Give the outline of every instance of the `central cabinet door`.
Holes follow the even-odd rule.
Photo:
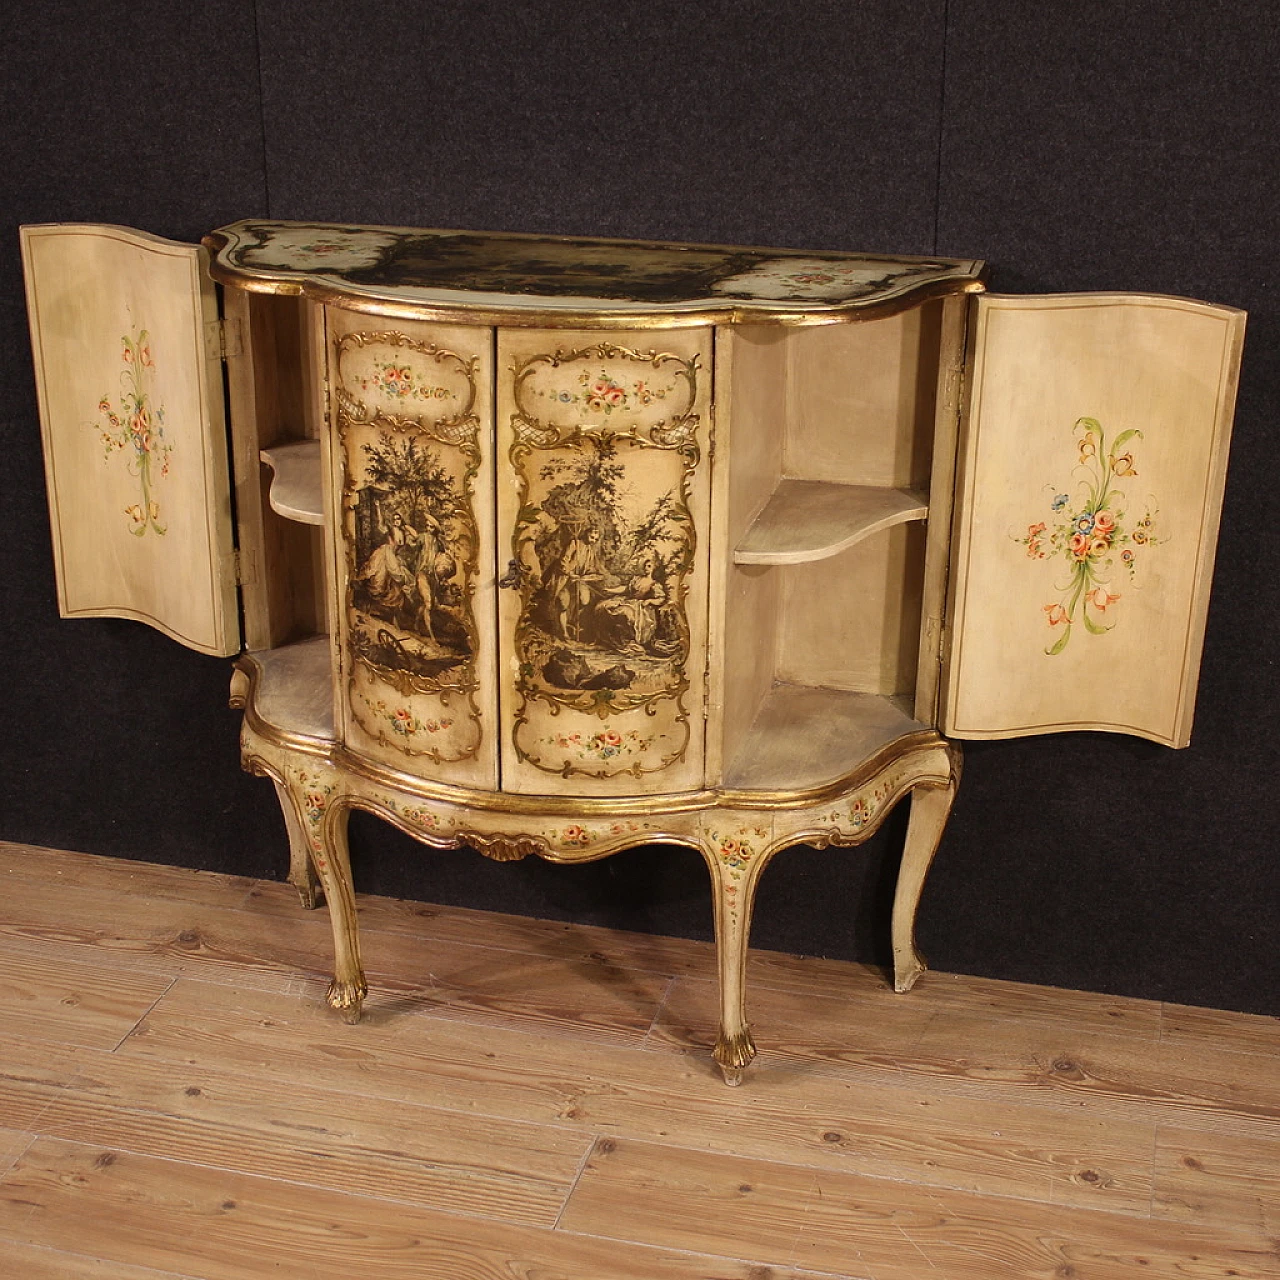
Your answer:
[[[711,328],[690,328],[621,333],[500,329],[497,344],[498,545],[508,559],[498,595],[503,790],[526,793],[610,795],[692,790],[703,786],[707,620]]]
[[[335,568],[340,668],[336,703],[342,739],[349,747],[395,770],[438,781],[493,789],[498,785],[497,704],[493,585],[494,546],[492,421],[493,335],[489,328],[435,324],[328,308],[331,491],[335,496]]]

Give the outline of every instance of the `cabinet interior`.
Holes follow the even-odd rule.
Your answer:
[[[316,363],[312,308],[300,297],[226,289],[224,303],[228,332],[228,386],[234,455],[246,649],[273,649],[328,632],[319,408],[315,390],[323,385]]]
[[[942,303],[932,302],[880,319],[811,327],[742,326],[722,331],[718,353],[718,453],[731,437],[725,497],[731,563],[727,569],[723,632],[723,766],[725,786],[748,788],[812,786],[848,771],[890,739],[919,726],[914,720],[926,575],[926,537],[939,380]]]
[[[890,741],[932,721],[916,708],[939,380],[943,303],[934,301],[885,318],[820,326],[741,325],[719,329],[715,354],[717,455],[727,461],[713,501],[724,546],[720,693],[709,716],[709,783],[748,790],[804,789],[845,775]],[[239,321],[239,341],[228,358],[242,555],[252,565],[244,593],[246,644],[250,650],[306,648],[319,679],[327,662],[326,573],[321,447],[322,344],[315,336],[320,310],[295,297],[230,290],[225,301],[228,318]]]

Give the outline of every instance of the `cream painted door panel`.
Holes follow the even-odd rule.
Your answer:
[[[703,785],[708,569],[710,327],[609,334],[570,331],[500,330],[498,337],[498,467],[499,545],[506,570],[499,596],[503,742],[501,783],[506,791],[590,796],[682,791]]]
[[[1189,738],[1212,571],[1244,325],[1243,312],[1174,298],[1097,294],[1019,298],[990,295],[976,298],[970,363],[972,382],[961,440],[942,728],[955,737],[993,738],[1062,730],[1099,729],[1135,734],[1172,746],[1185,746]]]
[[[497,693],[495,680],[492,407],[492,332],[489,328],[432,324],[327,308],[331,428],[329,446],[334,510],[338,512],[334,558],[338,590],[339,675],[336,702],[342,739],[354,750],[396,770],[434,780],[491,788],[497,785]]]
[[[46,467],[60,610],[63,616],[118,616],[147,622],[192,649],[227,657],[240,648],[216,296],[204,249],[109,225],[51,224],[22,227],[21,237]]]

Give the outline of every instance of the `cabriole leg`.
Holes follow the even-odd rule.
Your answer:
[[[902,993],[909,991],[928,965],[915,946],[916,915],[925,880],[940,841],[955,797],[958,779],[954,774],[946,787],[917,786],[912,792],[910,819],[895,894],[892,921],[895,991]]]
[[[712,872],[719,987],[720,1023],[713,1055],[727,1085],[736,1086],[742,1082],[743,1072],[757,1054],[746,1015],[745,994],[747,952],[756,885],[762,868],[767,829],[739,830],[723,837],[710,832],[704,852]]]
[[[319,766],[288,770],[286,790],[304,837],[310,861],[328,903],[335,950],[334,977],[327,993],[327,1002],[349,1022],[358,1022],[367,987],[361,964],[355,897],[347,841],[348,804],[337,788],[339,776]]]
[[[359,1020],[367,986],[361,963],[357,914],[347,840],[348,806],[341,800],[326,806],[319,823],[320,849],[312,848],[312,858],[329,907],[335,950],[334,976],[327,993],[327,1002],[350,1024]]]
[[[292,802],[288,790],[283,784],[276,781],[275,785],[287,832],[290,855],[289,881],[297,889],[303,907],[310,910],[318,906],[322,896],[321,886],[312,864],[308,839],[298,816],[298,807]]]

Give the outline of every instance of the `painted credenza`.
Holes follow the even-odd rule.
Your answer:
[[[345,827],[352,807],[373,812],[430,846],[468,845],[495,859],[593,860],[631,846],[673,841],[699,850],[711,874],[722,1001],[715,1059],[733,1084],[755,1053],[744,1009],[744,963],[755,891],[769,859],[790,845],[857,845],[908,795],[912,807],[892,920],[896,987],[906,992],[924,968],[913,939],[916,906],[960,778],[957,740],[1100,728],[1182,747],[1189,738],[1243,330],[1242,312],[1179,299],[1134,295],[988,296],[976,261],[245,221],[187,247],[121,228],[60,224],[25,228],[24,251],[62,613],[135,617],[204,652],[237,657],[231,697],[243,710],[243,766],[275,781],[290,837],[292,878],[307,904],[328,901],[337,953],[329,1003],[354,1020],[366,993]]]

